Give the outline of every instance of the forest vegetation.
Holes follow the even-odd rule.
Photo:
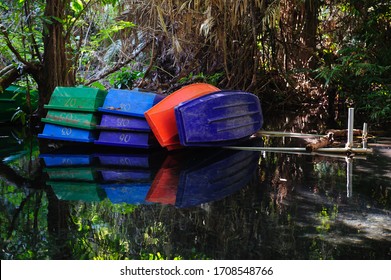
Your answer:
[[[221,88],[246,90],[259,95],[265,111],[309,105],[325,112],[330,120],[337,121],[335,112],[354,105],[357,113],[372,123],[382,126],[389,124],[391,115],[391,1],[325,0],[247,0],[233,1],[211,0],[202,1],[196,0],[42,0],[5,0],[0,3],[0,90],[14,83],[38,90],[40,94],[40,104],[37,115],[42,117],[43,109],[55,87],[81,85],[109,88],[128,88],[139,87],[168,94],[186,83],[202,81],[214,84]]]
[[[125,89],[137,87],[168,94],[188,83],[207,82],[222,88],[247,90],[259,96],[264,113],[274,117],[281,110],[324,114],[337,126],[347,107],[354,106],[358,116],[380,128],[389,128],[391,114],[391,1],[325,0],[143,0],[1,0],[0,5],[0,92],[13,83],[39,92],[40,104],[35,115],[41,117],[55,87],[82,85],[107,89],[112,87]],[[247,186],[233,196],[192,209],[178,209],[167,205],[153,204],[139,205],[111,203],[107,198],[98,202],[61,200],[49,185],[39,157],[43,152],[35,141],[22,143],[29,152],[9,163],[0,162],[0,259],[286,259],[290,258],[325,259],[380,259],[391,256],[390,246],[386,246],[391,200],[389,185],[390,156],[377,156],[377,165],[358,163],[354,173],[355,196],[346,198],[347,165],[348,158],[340,160],[315,156],[311,159],[297,155],[277,153],[266,153],[259,157],[258,165]],[[295,145],[284,138],[267,138],[264,146]],[[276,125],[287,125],[275,120]]]

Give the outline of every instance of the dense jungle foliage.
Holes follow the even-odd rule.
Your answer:
[[[249,1],[193,0],[39,0],[5,0],[0,3],[0,87],[5,88],[12,83],[16,83],[38,89],[40,93],[40,114],[52,91],[58,85],[82,85],[125,88],[139,87],[169,93],[185,83],[205,81],[223,88],[241,89],[253,92],[260,97],[266,112],[271,109],[307,105],[327,113],[330,120],[338,120],[334,113],[352,105],[365,120],[377,125],[389,124],[391,113],[390,91],[391,67],[391,1],[323,0],[253,0]]]
[[[294,112],[295,117],[278,127],[279,121],[268,121],[264,128],[271,130],[298,131],[310,122],[309,114],[328,117],[333,125],[338,125],[347,107],[354,106],[359,117],[374,127],[388,127],[391,117],[391,1],[325,0],[143,0],[1,0],[0,5],[0,92],[13,83],[39,91],[40,103],[36,116],[44,115],[43,108],[56,86],[83,85],[102,88],[131,88],[138,87],[169,94],[184,84],[201,81],[213,84],[221,88],[240,89],[255,93],[260,97],[265,114],[276,115],[279,110],[303,108]],[[10,155],[8,162],[0,161],[0,259],[241,259],[245,258],[270,259],[304,258],[309,259],[377,259],[391,255],[390,246],[384,246],[384,237],[389,231],[390,192],[388,187],[390,162],[386,156],[375,167],[363,165],[354,178],[365,182],[350,205],[345,200],[347,170],[345,161],[326,161],[323,157],[307,159],[296,155],[269,154],[260,156],[257,169],[248,186],[232,197],[194,209],[175,209],[166,205],[146,205],[112,204],[107,199],[99,202],[69,201],[59,200],[53,190],[46,185],[39,157],[41,152],[35,139],[23,142],[27,134],[24,126],[19,134],[6,128],[3,134],[12,133],[0,146],[6,148],[22,144],[21,159]],[[360,196],[365,198],[365,206],[372,215],[359,211]],[[289,203],[294,193],[300,197],[300,204]],[[377,231],[366,221],[375,220],[381,231]],[[334,230],[339,223],[346,225],[341,232]],[[360,241],[373,243],[371,251]],[[271,139],[264,146],[277,146]],[[313,206],[313,197],[321,193]],[[299,184],[306,187],[300,190],[295,189]],[[308,173],[316,176],[306,180]],[[371,177],[376,172],[383,176]]]

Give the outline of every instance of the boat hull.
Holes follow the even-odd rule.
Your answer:
[[[98,117],[97,114],[89,112],[64,111],[61,110],[49,110],[45,118],[42,119],[43,122],[77,128],[90,130],[95,129],[98,121]]]
[[[99,129],[105,130],[134,131],[145,131],[150,132],[151,130],[145,118],[126,116],[117,115],[113,114],[106,114],[106,113],[102,115],[100,124],[96,127]]]
[[[51,96],[50,100],[48,105],[43,106],[47,109],[59,110],[68,111],[96,112],[98,107],[102,106],[107,94],[106,91],[88,87],[56,87]]]
[[[157,145],[157,143],[152,133],[148,132],[143,132],[121,131],[101,131],[99,135],[99,139],[94,142],[95,144],[102,145],[122,147],[135,148],[141,148],[146,149],[151,148]]]
[[[263,118],[260,103],[258,97],[250,93],[239,91],[220,91],[184,102],[175,107],[175,112],[176,122],[178,129],[180,144],[184,146],[218,146],[231,144],[243,139],[247,138],[261,128],[263,124]]]
[[[131,182],[133,183],[127,183],[123,184],[119,183],[111,184],[102,184],[101,186],[106,193],[107,197],[113,204],[117,204],[124,203],[133,205],[148,204],[150,203],[145,200],[147,194],[150,187],[150,183]]]
[[[163,100],[165,96],[160,94],[149,92],[145,92],[137,90],[110,89],[107,95],[103,105],[99,109],[99,111],[107,113],[123,115],[131,116],[136,117],[140,117],[144,118],[144,113],[153,106]]]
[[[182,171],[179,177],[178,190],[176,196],[175,206],[179,208],[187,208],[192,207],[206,203],[220,200],[233,194],[247,185],[255,173],[259,156],[258,152],[248,151],[222,151],[214,154],[204,162],[200,164]]]
[[[46,123],[44,129],[42,133],[38,135],[38,138],[42,138],[54,140],[66,141],[75,142],[92,143],[96,139],[96,135],[95,131],[76,128]]]
[[[145,117],[160,145],[163,147],[171,146],[172,147],[178,147],[180,143],[178,135],[178,131],[176,123],[174,110],[176,106],[182,102],[220,90],[212,85],[203,83],[195,83],[181,88],[168,96],[150,109],[145,112]]]

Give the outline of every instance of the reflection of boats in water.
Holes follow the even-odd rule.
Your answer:
[[[199,149],[197,150],[185,150],[167,155],[158,153],[144,153],[138,152],[126,154],[116,153],[105,153],[67,154],[61,153],[40,155],[45,165],[45,171],[49,178],[47,184],[51,186],[59,199],[68,200],[97,201],[107,198],[113,203],[142,204],[158,203],[163,204],[170,204],[181,208],[190,207],[222,199],[245,187],[252,177],[257,167],[258,157],[258,152],[244,151],[235,151],[220,149]]]
[[[0,125],[0,160],[4,163],[10,163],[14,161],[18,160],[24,157],[29,157],[32,153],[38,149],[36,142],[34,138],[30,136],[26,128],[22,126],[13,126],[5,125],[7,126]]]
[[[147,200],[153,202],[173,204],[177,207],[190,207],[213,201],[220,200],[234,193],[244,187],[249,182],[257,167],[258,157],[258,152],[220,150],[213,152],[208,150],[203,154],[198,154],[196,158],[187,159],[187,166],[183,167],[183,160],[168,157],[163,166],[159,171],[154,181],[148,194]]]
[[[135,182],[131,183],[124,183],[102,184],[101,186],[105,192],[110,201],[114,204],[123,203],[135,205],[142,204],[148,204],[145,199],[151,184],[150,182]]]
[[[137,204],[144,203],[145,197],[157,170],[160,166],[164,154],[158,153],[136,151],[133,153],[117,153],[113,151],[106,153],[88,151],[85,153],[79,153],[83,150],[74,149],[73,151],[68,147],[57,151],[40,155],[45,166],[44,170],[48,178],[47,184],[50,185],[59,199],[66,200],[99,201],[108,197],[112,203],[122,203]]]
[[[46,183],[51,186],[54,192],[59,200],[75,201],[96,202],[105,199],[106,194],[99,184],[92,182],[67,181],[66,181],[55,181],[51,180]]]
[[[124,203],[136,205],[141,204],[146,204],[145,198],[155,175],[165,155],[158,152],[154,153],[150,152],[139,153],[121,154],[110,153],[106,154],[98,154],[99,165],[101,185],[110,201],[115,204],[120,203]]]

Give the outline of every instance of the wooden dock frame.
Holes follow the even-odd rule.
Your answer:
[[[354,108],[349,108],[348,114],[348,118],[347,141],[345,147],[324,147],[311,146],[309,149],[308,145],[305,147],[248,147],[230,146],[226,146],[223,148],[234,150],[262,151],[267,152],[287,153],[310,154],[321,154],[326,156],[328,154],[337,154],[341,155],[350,156],[357,154],[369,154],[374,153],[372,149],[367,147],[368,126],[367,123],[364,123],[362,133],[362,148],[355,148],[353,145],[354,129]],[[255,135],[255,137],[263,136],[288,137],[319,137],[321,141],[323,139],[324,144],[328,144],[331,136],[329,135],[306,134],[274,131],[258,131]]]
[[[350,199],[353,195],[353,162],[354,158],[361,159],[366,159],[365,155],[373,153],[373,150],[367,147],[368,127],[367,123],[363,123],[362,138],[362,148],[357,148],[353,147],[353,139],[355,130],[353,129],[354,125],[354,108],[349,108],[347,136],[347,142],[345,147],[340,148],[326,147],[318,148],[309,151],[308,147],[250,147],[226,146],[223,148],[234,150],[244,150],[251,151],[270,152],[294,154],[315,155],[345,159],[346,163],[346,197]],[[272,131],[260,131],[256,133],[255,137],[266,135],[266,136],[289,137],[317,137],[324,138],[329,135],[306,134]]]

